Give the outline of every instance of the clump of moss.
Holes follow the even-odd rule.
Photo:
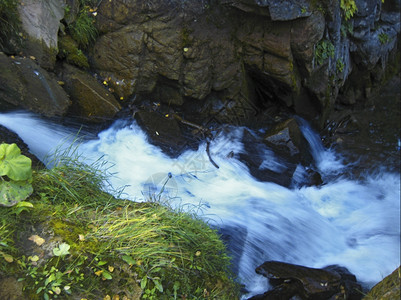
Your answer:
[[[380,282],[372,288],[368,294],[363,298],[364,300],[379,299],[386,300],[397,299],[401,299],[400,289],[401,291],[401,270],[399,266],[394,272],[386,277]]]
[[[59,50],[59,54],[58,54],[61,59],[65,58],[67,62],[74,65],[84,69],[88,69],[89,65],[88,60],[83,51],[78,48],[78,44],[71,36],[67,35],[60,38],[58,44]]]
[[[67,5],[65,9],[65,16],[63,20],[64,28],[60,37],[58,45],[59,49],[59,58],[64,59],[64,58],[70,63],[85,69],[89,68],[89,64],[87,58],[84,53],[95,41],[98,35],[98,32],[95,25],[96,8],[95,5],[97,4],[90,0],[83,0],[75,2],[77,7],[72,8]]]
[[[230,260],[226,253],[226,249],[216,232],[194,215],[175,210],[158,202],[137,203],[116,198],[102,190],[106,177],[99,167],[83,165],[76,160],[62,160],[55,161],[55,167],[34,172],[33,177],[34,194],[27,200],[33,207],[0,208],[0,218],[3,222],[0,231],[0,278],[11,277],[20,278],[26,295],[31,299],[74,298],[102,299],[107,296],[134,299],[238,299],[238,285],[234,282],[229,269]]]

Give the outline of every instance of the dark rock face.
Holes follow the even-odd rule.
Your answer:
[[[268,291],[262,295],[258,295],[251,298],[252,300],[259,299],[289,299],[292,297],[299,297],[302,299],[337,299],[340,297],[343,299],[362,299],[361,287],[356,281],[355,276],[350,273],[346,268],[338,266],[329,266],[322,269],[311,268],[275,261],[268,261],[256,268],[256,272],[268,278],[270,282],[274,287],[271,291]]]
[[[370,105],[358,110],[343,109],[332,114],[332,121],[328,124],[323,133],[325,144],[332,145],[339,152],[343,155],[345,165],[357,161],[359,162],[353,168],[354,176],[357,178],[362,176],[368,168],[379,169],[385,167],[387,170],[398,173],[400,172],[400,135],[401,113],[401,77],[397,76],[392,79],[384,86],[380,90],[372,99]]]
[[[345,85],[348,77],[371,73],[377,64],[385,65],[396,48],[399,35],[399,18],[394,17],[397,13],[389,7],[383,7],[380,0],[357,1],[358,12],[353,19],[346,21],[338,2],[329,0],[318,2],[305,0],[299,1],[288,0],[284,1],[222,0],[208,4],[203,1],[160,1],[153,3],[138,1],[103,1],[98,10],[98,27],[102,33],[91,54],[92,65],[103,78],[108,78],[117,95],[126,98],[138,93],[150,95],[151,101],[161,100],[175,106],[182,106],[190,99],[207,102],[214,97],[220,99],[224,112],[219,115],[221,121],[231,121],[229,116],[236,115],[235,121],[241,123],[268,107],[279,103],[310,119],[320,117],[320,126],[329,116],[340,93],[351,104],[365,95],[354,92],[369,89],[385,72],[379,72],[377,79],[361,82],[359,86]],[[316,51],[330,51],[324,45],[332,47],[331,53],[320,53],[328,57],[320,61],[316,60]],[[167,97],[161,92],[165,87],[167,91]],[[347,94],[350,89],[353,93]]]
[[[36,64],[32,59],[26,58],[19,58],[11,59],[0,52],[0,67],[2,71],[0,73],[0,102],[7,102],[8,106],[21,107],[48,116],[60,116],[65,114],[70,104],[70,101],[67,94],[58,83],[54,76],[49,73]]]
[[[400,29],[399,1],[383,4],[381,0],[355,1],[358,9],[351,20],[346,20],[339,1],[286,0],[277,2],[272,0],[236,0],[194,1],[174,0],[149,2],[144,0],[126,1],[99,1],[96,19],[100,36],[88,54],[89,68],[107,82],[116,99],[124,99],[125,103],[138,105],[137,99],[163,103],[200,119],[212,115],[218,122],[239,125],[247,125],[257,116],[262,125],[271,115],[264,113],[277,107],[288,112],[295,113],[315,122],[318,127],[323,128],[337,104],[354,105],[370,96],[374,87],[382,82],[386,75],[388,62],[396,60]],[[24,72],[14,65],[9,64],[0,78],[1,82],[16,82],[3,84],[5,92],[2,101],[47,115],[63,115],[69,102],[63,98],[60,88],[53,87],[48,75],[34,66],[27,66],[35,69],[39,75],[34,79],[29,71]],[[79,99],[71,90],[92,94],[90,101],[74,101],[72,112],[90,119],[109,119],[120,107],[107,92],[98,97],[93,94],[101,89],[94,88],[95,84],[86,90],[81,83],[94,81],[80,74],[81,79],[71,79],[65,87],[74,99]],[[53,0],[51,10],[57,13],[44,24],[54,24],[47,31],[34,25],[35,30],[27,33],[31,39],[43,40],[51,51],[58,51],[54,46],[57,41],[55,26],[63,16],[62,2]],[[53,69],[54,62],[47,64],[42,56],[27,48],[25,54],[38,56],[40,63],[48,69]],[[34,101],[28,102],[24,93],[26,83],[35,86],[33,93]],[[42,18],[49,13],[49,9],[40,2],[34,9]],[[24,77],[25,83],[5,76],[6,72]],[[107,105],[93,105],[95,97],[102,104],[106,98]],[[39,95],[45,95],[43,101],[35,95],[35,89]],[[21,9],[21,14],[27,14],[27,10]]]
[[[61,77],[64,84],[64,88],[70,96],[72,101],[72,105],[69,111],[74,115],[83,118],[86,120],[99,122],[112,119],[121,108],[121,106],[112,94],[112,93],[106,90],[94,77],[83,71],[70,65],[64,64],[61,73]]]

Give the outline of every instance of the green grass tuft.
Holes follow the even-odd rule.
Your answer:
[[[109,175],[103,171],[104,167],[102,160],[89,166],[79,162],[79,157],[66,159],[62,154],[52,161],[53,168],[34,171],[33,178],[34,193],[28,200],[33,206],[6,208],[0,208],[0,219],[4,221],[0,229],[0,277],[11,277],[19,278],[23,284],[25,295],[30,299],[51,298],[56,295],[64,299],[74,298],[102,299],[107,296],[134,299],[238,299],[239,291],[230,271],[230,259],[227,255],[225,246],[215,231],[193,214],[173,209],[164,203],[153,201],[141,203],[118,199],[103,191],[102,187]],[[46,240],[42,245],[34,245],[32,236],[38,236]]]
[[[96,39],[98,35],[97,30],[95,26],[95,20],[92,16],[89,11],[89,7],[85,5],[79,12],[75,21],[67,27],[68,30],[73,39],[78,43],[79,47],[85,49],[89,47]]]

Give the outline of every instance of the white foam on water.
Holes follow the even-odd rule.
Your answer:
[[[99,134],[98,139],[85,142],[79,148],[83,156],[90,162],[102,157],[110,163],[109,171],[115,174],[110,180],[115,189],[126,185],[124,196],[134,201],[147,201],[149,196],[167,198],[174,205],[199,208],[200,215],[212,225],[221,228],[229,228],[233,239],[241,242],[232,249],[240,280],[250,292],[247,297],[264,291],[267,287],[267,281],[255,273],[255,268],[267,260],[276,260],[318,268],[333,264],[345,266],[362,282],[370,286],[376,283],[400,265],[400,174],[383,173],[369,176],[362,182],[340,178],[319,187],[286,188],[273,183],[259,181],[251,176],[246,166],[230,154],[245,151],[241,142],[242,128],[232,129],[231,134],[221,135],[210,144],[210,153],[218,168],[211,163],[206,152],[206,144],[201,145],[197,151],[186,151],[174,160],[163,154],[159,148],[148,143],[146,135],[134,122],[126,126],[121,121],[116,123]],[[36,155],[41,159],[72,133],[67,129],[36,118],[31,114],[0,114],[0,123],[18,133]],[[331,173],[345,168],[332,152],[318,145],[313,151],[322,173]],[[269,155],[269,159],[273,159],[274,155]]]

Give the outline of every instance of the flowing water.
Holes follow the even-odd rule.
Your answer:
[[[173,204],[196,210],[206,221],[220,229],[228,244],[234,260],[235,268],[241,281],[250,292],[247,296],[267,290],[267,280],[254,272],[255,267],[267,260],[276,260],[318,268],[333,264],[345,266],[366,286],[372,286],[400,265],[400,175],[384,171],[363,177],[363,181],[351,180],[344,176],[329,176],[335,174],[346,174],[349,167],[343,165],[335,153],[323,147],[317,134],[312,131],[306,123],[300,124],[304,134],[314,150],[312,154],[323,178],[334,178],[322,186],[286,188],[273,183],[259,181],[252,177],[244,163],[229,154],[245,152],[241,139],[244,129],[240,127],[232,128],[228,133],[219,135],[210,145],[210,152],[219,169],[212,165],[206,153],[206,144],[201,145],[197,151],[186,151],[174,160],[163,154],[160,149],[148,143],[146,135],[133,121],[117,121],[108,129],[101,132],[96,139],[86,139],[79,147],[81,153],[89,162],[102,157],[109,162],[110,172],[115,173],[110,182],[114,188],[125,187],[123,196],[136,201],[145,201],[150,197],[160,197],[168,200]],[[40,119],[29,113],[0,114],[0,123],[17,133],[29,146],[32,152],[42,160],[60,144],[70,146],[76,131]],[[266,152],[265,165],[274,165],[274,153]],[[297,176],[302,176],[302,169]]]

